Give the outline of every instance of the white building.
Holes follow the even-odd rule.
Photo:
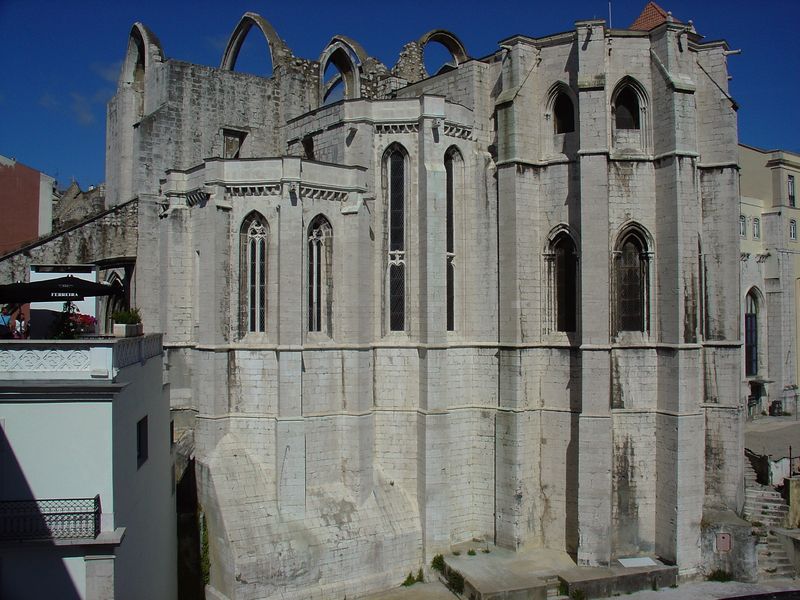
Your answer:
[[[0,597],[5,599],[52,598],[99,600],[175,599],[176,595],[176,550],[174,488],[172,481],[171,428],[168,400],[162,388],[162,346],[160,334],[117,340],[56,341],[52,340],[0,342],[0,425],[2,432],[0,455]]]
[[[797,407],[799,361],[798,342],[800,335],[800,241],[797,236],[800,217],[796,182],[800,182],[800,155],[785,150],[764,150],[740,144],[741,190],[739,224],[741,271],[741,335],[744,342],[743,373],[750,417],[772,410],[795,412]]]

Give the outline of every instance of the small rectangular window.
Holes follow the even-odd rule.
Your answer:
[[[788,199],[790,208],[796,206],[795,195],[795,177],[792,175],[788,175],[787,184]]]
[[[240,158],[241,149],[247,134],[246,132],[233,130],[223,129],[223,137],[224,141],[223,150],[223,158],[230,159],[236,159]]]
[[[790,222],[789,234],[790,240],[795,241],[797,240],[797,224],[796,220],[792,219]]]
[[[174,420],[170,420],[170,429],[169,433],[170,439],[170,447],[174,446],[175,442],[175,429]]]
[[[137,422],[136,438],[137,450],[137,466],[141,467],[148,458],[148,417],[146,416]]]
[[[740,227],[740,237],[745,238],[746,238],[746,218],[744,215],[740,215],[740,219],[739,223]]]
[[[759,240],[760,238],[760,219],[758,218],[754,218],[753,221],[753,239],[755,240]]]

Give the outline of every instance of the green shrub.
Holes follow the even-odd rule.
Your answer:
[[[453,555],[455,556],[459,556],[461,553],[462,552],[455,550],[457,551],[453,551]]]
[[[424,582],[423,569],[420,567],[417,574],[416,578],[416,582]]]
[[[464,590],[464,578],[461,574],[454,570],[450,570],[447,575],[447,584],[449,588],[453,591],[458,594],[462,594]]]
[[[482,548],[482,552],[486,554],[490,553],[490,549],[487,547],[483,549]]]
[[[433,557],[431,564],[431,568],[436,571],[440,572],[444,572],[444,559],[442,554],[438,554]]]
[[[141,322],[140,314],[137,308],[133,308],[127,310],[115,311],[112,315],[113,321],[117,324],[137,324]]]
[[[469,549],[467,554],[470,556],[475,556],[476,554],[475,550],[473,549]]]
[[[414,585],[415,582],[416,584],[416,580],[411,572],[410,572],[402,584],[403,586],[408,587]]]
[[[717,569],[708,574],[707,580],[711,581],[722,582],[730,582],[733,578],[731,573],[727,571],[721,569]]]

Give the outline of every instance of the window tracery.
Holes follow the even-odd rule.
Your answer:
[[[308,242],[308,279],[307,283],[308,319],[308,331],[313,332],[326,331],[331,337],[333,296],[332,291],[333,282],[332,271],[333,266],[332,227],[326,218],[321,215],[314,219],[309,227]]]

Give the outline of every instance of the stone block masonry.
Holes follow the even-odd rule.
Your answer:
[[[704,43],[691,26],[669,18],[649,32],[610,30],[603,21],[579,21],[571,31],[541,38],[516,35],[485,59],[470,59],[455,35],[437,29],[407,46],[394,69],[388,70],[351,39],[336,35],[319,62],[296,58],[265,19],[248,12],[235,31],[219,70],[166,59],[156,38],[140,24],[134,25],[118,91],[109,108],[108,203],[117,206],[137,197],[136,304],[144,308],[146,329],[164,329],[173,409],[192,413],[199,498],[208,520],[212,594],[220,598],[354,598],[394,585],[455,544],[479,538],[511,549],[548,548],[572,553],[582,565],[608,565],[621,556],[660,555],[688,575],[702,568],[701,523],[705,509],[736,510],[741,497],[740,368],[737,290],[738,242],[728,208],[737,202],[735,110],[709,79],[725,82],[724,43]],[[275,64],[269,79],[235,73],[235,58],[246,31],[267,37]],[[426,78],[420,54],[430,41],[442,43],[453,54],[453,67]],[[327,104],[323,75],[330,62],[340,71],[345,99]]]

